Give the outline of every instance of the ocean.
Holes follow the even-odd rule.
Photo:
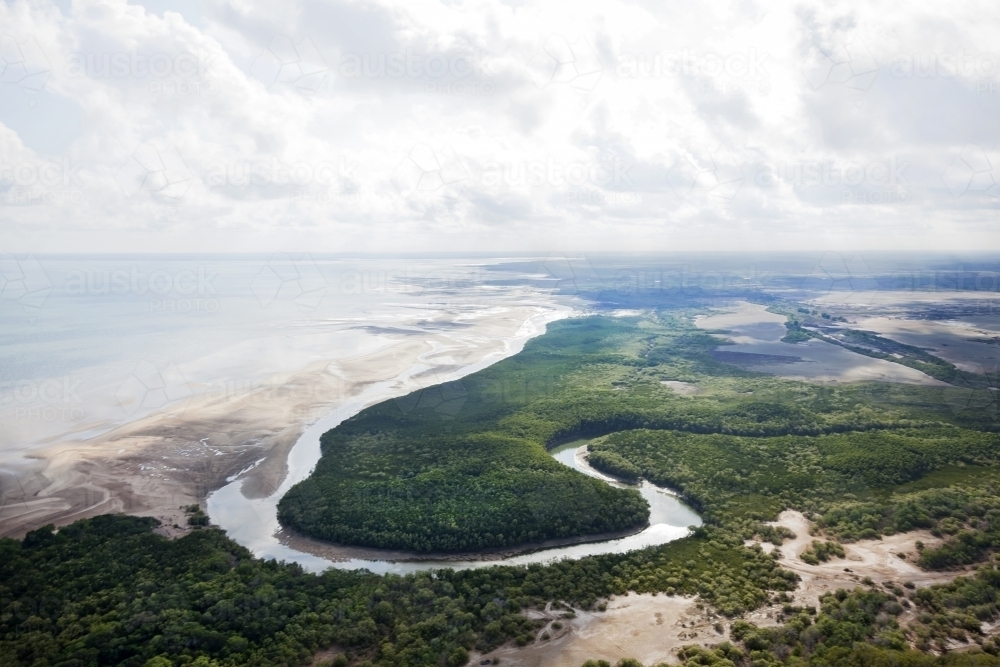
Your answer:
[[[268,256],[147,255],[141,256],[5,256],[1,258],[0,326],[0,464],[16,462],[36,448],[68,440],[84,440],[193,397],[211,395],[229,398],[251,390],[267,376],[298,370],[317,360],[359,354],[378,347],[378,332],[456,328],[466,319],[509,300],[551,300],[551,289],[517,271],[485,270],[505,258],[354,258],[278,253]]]

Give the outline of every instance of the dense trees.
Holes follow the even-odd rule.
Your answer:
[[[613,474],[626,463],[651,482],[676,489],[690,502],[707,513],[705,517],[717,519],[758,514],[760,518],[772,518],[777,508],[792,507],[809,511],[823,511],[848,494],[867,494],[890,489],[952,463],[979,465],[995,464],[1000,454],[1000,436],[944,425],[929,424],[922,428],[860,431],[817,436],[752,437],[653,430],[631,430],[610,434],[591,443],[591,462],[595,467]],[[832,514],[827,523],[832,531],[844,539],[875,536],[869,529]],[[895,520],[900,522],[899,531],[912,512],[906,509]],[[930,527],[928,523],[915,518],[912,527]]]
[[[23,541],[0,539],[0,662],[4,667],[117,665],[155,667],[190,664],[201,667],[299,665],[331,645],[383,667],[460,664],[472,649],[486,650],[507,640],[532,641],[537,629],[520,611],[555,599],[589,609],[601,598],[634,590],[698,594],[733,613],[760,605],[772,590],[792,589],[795,577],[780,570],[770,556],[740,547],[738,539],[706,535],[634,553],[560,562],[549,566],[497,567],[459,572],[446,570],[403,577],[331,570],[317,577],[293,565],[257,560],[215,528],[201,529],[174,541],[152,533],[155,520],[107,515],[75,523],[56,532],[50,526],[30,533]]]
[[[524,353],[462,380],[457,409],[442,411],[438,394],[429,399],[423,393],[371,407],[322,437],[323,456],[312,477],[294,487],[280,502],[279,517],[283,523],[313,536],[342,543],[418,551],[473,551],[642,527],[648,519],[648,507],[636,491],[614,488],[564,467],[545,452],[545,440],[529,429],[507,427],[506,420],[527,402],[553,400],[560,390],[559,375],[616,357],[607,351],[609,333],[620,329],[598,321],[576,321],[562,327],[564,334],[555,346],[532,344]]]
[[[643,525],[648,512],[639,494],[581,476],[553,461],[544,447],[573,437],[592,437],[591,464],[617,475],[672,486],[703,511],[707,523],[688,538],[636,552],[532,566],[437,572],[401,577],[335,570],[316,577],[293,565],[256,560],[190,508],[194,533],[172,541],[152,533],[153,520],[110,515],[31,533],[22,541],[0,540],[0,664],[16,667],[116,665],[142,667],[299,665],[332,646],[354,665],[459,665],[475,650],[532,641],[539,628],[521,612],[555,600],[579,608],[600,608],[606,597],[631,591],[697,595],[731,618],[776,599],[796,586],[796,577],[760,549],[742,546],[752,535],[779,544],[788,534],[763,523],[788,506],[810,512],[827,535],[809,555],[835,557],[840,542],[924,527],[946,538],[940,547],[923,549],[919,562],[929,568],[981,562],[1000,546],[1000,480],[996,425],[942,400],[942,389],[874,383],[832,387],[788,381],[721,364],[709,353],[721,341],[661,312],[649,318],[587,318],[559,323],[514,357],[456,383],[372,407],[322,437],[323,457],[314,476],[294,488],[280,505],[282,521],[305,532],[343,542],[428,551],[507,547],[549,537],[572,536]],[[942,642],[981,639],[983,652],[965,654],[971,664],[994,664],[995,644],[976,633],[973,622],[997,617],[996,574],[988,566],[946,588],[847,591],[825,598],[819,614],[788,607],[785,625],[770,630],[739,623],[735,645],[683,650],[688,664],[955,664],[905,647],[938,649]],[[697,396],[680,396],[661,384],[665,379],[689,382],[700,388]],[[897,606],[919,612],[910,631],[898,624]]]
[[[721,364],[709,354],[722,341],[683,322],[663,316],[653,319],[591,317],[554,323],[549,334],[529,342],[522,353],[443,388],[437,387],[371,407],[322,436],[323,455],[312,477],[289,490],[279,506],[280,521],[311,536],[343,543],[426,552],[488,549],[639,527],[647,520],[645,506],[633,491],[609,487],[561,466],[545,454],[545,446],[568,439],[643,429],[657,432],[654,447],[692,458],[736,444],[757,468],[764,449],[789,458],[801,450],[822,458],[822,466],[852,487],[907,481],[956,456],[940,443],[956,438],[969,462],[991,460],[994,438],[940,423],[956,419],[927,389],[866,386],[831,388],[786,381]],[[649,468],[650,456],[613,450],[632,436],[621,434],[595,450],[595,464],[631,480],[641,474],[655,482],[683,486],[693,502],[702,504],[701,492],[673,471],[675,454],[652,454],[663,475]],[[820,473],[789,461],[796,470],[783,473],[784,488],[766,484],[745,493],[775,497],[762,503],[770,508],[787,500],[774,495],[810,490]],[[711,389],[703,399],[677,396],[659,381],[679,378]],[[699,484],[709,483],[703,475],[727,475],[743,488],[755,486],[743,478],[742,467],[698,471]]]

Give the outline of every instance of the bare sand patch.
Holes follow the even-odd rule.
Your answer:
[[[670,389],[675,393],[684,396],[693,396],[701,393],[701,389],[695,385],[691,383],[680,381],[671,380],[661,381],[662,385]]]
[[[272,377],[255,390],[224,401],[202,396],[132,422],[83,442],[65,442],[31,453],[36,463],[27,477],[35,484],[0,515],[0,535],[16,536],[45,523],[66,524],[78,519],[115,511],[157,518],[163,523],[162,532],[173,536],[187,531],[182,505],[199,504],[209,492],[244,471],[245,487],[252,494],[265,494],[277,488],[285,473],[285,457],[301,432],[303,424],[321,415],[331,400],[355,389],[328,370],[329,362],[318,362],[298,373]]]
[[[483,659],[500,658],[500,664],[528,667],[579,667],[587,659],[603,659],[613,663],[625,657],[633,657],[648,665],[664,662],[677,663],[676,651],[682,646],[693,645],[711,646],[728,640],[732,621],[714,613],[709,605],[689,596],[672,596],[630,593],[610,600],[606,612],[573,610],[577,618],[563,619],[560,610],[530,611],[527,616],[545,621],[545,626],[538,631],[535,643],[522,648],[506,645],[484,655],[475,654],[469,664],[477,664]],[[771,525],[782,525],[797,534],[781,546],[779,565],[800,575],[800,582],[793,596],[795,606],[817,606],[820,596],[841,588],[849,590],[863,585],[861,580],[869,576],[875,584],[912,582],[919,587],[949,582],[964,571],[935,572],[922,570],[914,564],[917,553],[915,544],[918,540],[931,547],[942,542],[927,531],[916,531],[843,545],[847,557],[812,566],[798,558],[816,537],[810,534],[811,523],[800,512],[787,510]],[[744,619],[763,627],[780,625],[781,605],[772,605],[746,613]],[[545,631],[550,634],[549,641],[537,641]],[[768,552],[776,547],[766,543],[760,546]],[[560,630],[552,630],[554,621],[564,625]],[[903,623],[913,616],[912,610],[902,617]],[[747,541],[747,547],[759,543]]]
[[[943,542],[925,530],[907,532],[843,545],[846,558],[836,558],[812,566],[798,557],[817,537],[810,534],[811,522],[798,511],[786,510],[773,525],[783,526],[795,533],[796,537],[785,542],[780,548],[781,557],[778,562],[781,566],[798,574],[802,580],[794,594],[795,606],[816,606],[820,597],[839,588],[851,589],[861,585],[861,581],[867,576],[876,584],[913,582],[917,587],[949,582],[963,572],[942,572],[922,570],[915,563],[918,554],[915,544],[919,540],[931,548]],[[899,558],[902,553],[906,558]]]
[[[677,662],[676,651],[679,647],[693,644],[712,645],[726,640],[729,621],[714,615],[707,606],[699,608],[695,598],[632,593],[609,600],[606,612],[574,611],[576,618],[562,619],[563,610],[548,609],[529,613],[529,617],[545,620],[545,626],[536,633],[536,642],[525,647],[505,646],[483,655],[478,653],[471,656],[469,665],[477,665],[484,659],[500,658],[500,664],[524,667],[580,667],[587,659],[603,659],[613,663],[624,657],[634,657],[649,666],[662,662]],[[718,622],[722,623],[723,633],[719,633],[713,625]],[[551,626],[558,621],[563,627],[557,631]],[[551,636],[549,640],[539,640],[545,632]]]

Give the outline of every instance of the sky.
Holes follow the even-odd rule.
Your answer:
[[[0,1],[0,252],[210,252],[665,251],[990,251],[1000,249],[1000,2],[628,2],[248,1]]]

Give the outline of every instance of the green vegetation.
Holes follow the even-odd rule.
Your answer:
[[[784,625],[776,628],[760,628],[744,621],[735,621],[731,634],[732,638],[742,643],[743,653],[753,664],[824,665],[854,664],[861,665],[904,664],[909,665],[1000,664],[1000,660],[980,650],[974,654],[940,659],[913,651],[910,644],[915,642],[924,650],[930,649],[932,640],[939,649],[945,648],[946,640],[967,641],[970,633],[982,639],[978,620],[970,620],[968,613],[974,607],[983,620],[996,617],[996,605],[980,604],[981,600],[997,598],[995,586],[1000,573],[990,567],[981,571],[976,578],[947,586],[934,586],[911,595],[912,601],[903,597],[903,591],[894,592],[869,589],[841,590],[822,596],[820,612],[813,618],[809,611],[788,608]],[[911,629],[900,626],[898,617],[910,606],[917,606],[920,618],[928,618],[928,625],[920,624]]]
[[[518,355],[457,382],[372,407],[324,435],[317,472],[282,499],[279,518],[290,527],[337,542],[423,551],[494,548],[640,527],[649,512],[636,490],[613,488],[554,462],[545,447],[579,438],[590,439],[590,464],[614,475],[673,487],[703,513],[706,523],[688,538],[631,553],[532,566],[437,571],[401,577],[332,570],[317,577],[293,565],[258,560],[212,527],[198,506],[186,507],[193,533],[173,541],[153,533],[154,520],[106,516],[30,533],[23,541],[0,540],[0,664],[14,667],[124,665],[128,667],[223,667],[307,664],[317,652],[335,647],[334,665],[455,666],[502,643],[531,644],[543,628],[521,612],[553,602],[565,609],[602,609],[608,596],[630,592],[696,595],[732,619],[763,604],[786,601],[797,580],[759,547],[746,548],[742,541],[754,537],[780,545],[790,532],[764,523],[788,507],[807,512],[825,534],[802,557],[821,560],[843,554],[839,543],[924,527],[945,539],[940,546],[922,548],[918,562],[929,569],[987,562],[1000,546],[1000,437],[991,418],[941,399],[947,389],[875,383],[824,386],[786,380],[721,363],[710,354],[722,340],[694,328],[682,313],[659,313],[641,318],[589,318],[559,322]],[[997,619],[997,573],[983,565],[974,575],[937,588],[842,591],[825,598],[818,612],[787,607],[784,626],[766,629],[735,621],[732,644],[683,650],[687,664],[952,665],[958,658],[917,653],[957,641],[983,642],[962,664],[995,665],[996,643],[981,636],[975,621]],[[682,397],[661,384],[668,379],[697,385],[699,394]],[[909,605],[917,612],[912,624],[899,624],[899,613]]]
[[[280,503],[278,516],[283,523],[309,535],[340,543],[418,551],[472,551],[640,528],[648,521],[648,508],[637,491],[614,488],[562,466],[544,450],[559,423],[544,423],[543,415],[521,413],[525,403],[556,404],[561,393],[572,392],[570,375],[626,367],[638,357],[613,350],[625,327],[602,319],[572,321],[562,324],[557,342],[532,341],[521,354],[463,379],[455,394],[464,398],[456,415],[440,412],[440,403],[421,395],[370,407],[322,437],[322,458],[311,478],[293,487]]]
[[[780,339],[782,342],[791,343],[797,343],[807,341],[815,336],[809,331],[801,327],[800,323],[796,320],[791,320],[785,324],[787,331],[786,335]]]
[[[724,523],[743,518],[771,519],[785,507],[820,513],[848,494],[864,494],[880,489],[890,489],[950,463],[985,465],[995,463],[1000,453],[997,434],[929,423],[918,429],[915,424],[908,428],[869,430],[814,436],[754,437],[642,429],[618,432],[595,440],[590,446],[591,452],[603,454],[592,461],[599,470],[610,453],[638,468],[642,476],[656,484],[677,489],[686,500],[703,511],[705,518]],[[856,534],[845,528],[831,530],[844,540]],[[874,537],[877,533],[857,532],[857,537]],[[793,412],[791,408],[776,405],[773,410]]]
[[[56,532],[50,526],[30,533],[23,541],[0,539],[0,663],[7,667],[54,665],[118,665],[144,667],[191,664],[199,667],[300,665],[321,649],[336,645],[353,658],[385,667],[463,664],[472,649],[487,650],[504,642],[531,643],[540,626],[519,612],[557,599],[581,608],[592,608],[599,599],[631,590],[699,595],[734,613],[763,604],[770,590],[790,590],[795,576],[778,568],[770,555],[738,547],[739,540],[703,531],[699,537],[637,552],[560,562],[549,566],[500,567],[463,571],[444,570],[400,577],[331,570],[317,577],[294,565],[257,560],[215,528],[200,529],[174,541],[153,533],[154,519],[106,515],[75,523]]]
[[[590,465],[598,469],[614,476],[628,483],[634,483],[638,481],[642,471],[636,466],[630,463],[620,455],[610,451],[595,450],[590,453],[589,460]]]
[[[332,570],[321,576],[303,573],[297,566],[257,560],[216,529],[202,529],[172,541],[153,533],[154,519],[106,515],[72,524],[54,533],[50,526],[30,533],[22,542],[0,539],[0,664],[11,667],[22,665],[147,665],[187,663],[195,665],[297,665],[330,645],[394,656],[384,664],[433,664],[479,642],[485,646],[524,633],[532,625],[491,588],[480,595],[428,574],[402,578]]]
[[[197,527],[201,527],[209,525],[209,518],[201,509],[200,505],[196,504],[193,504],[182,508],[188,516],[187,523],[190,526]]]
[[[906,486],[898,488],[891,495],[881,496],[865,501],[850,501],[836,504],[818,518],[817,524],[829,534],[846,541],[918,529],[929,529],[935,536],[947,538],[938,548],[921,548],[918,564],[929,569],[940,569],[980,562],[1000,547],[1000,478],[994,469],[972,468],[960,476],[954,469],[941,476],[951,481],[951,486],[944,488],[932,488],[910,491]]]
[[[814,565],[828,561],[832,558],[845,558],[845,553],[843,547],[837,542],[813,540],[810,546],[800,554],[800,558],[805,562]]]
[[[450,389],[449,409],[443,411],[440,389],[371,407],[322,436],[323,456],[314,474],[287,493],[278,508],[283,524],[312,536],[341,543],[428,552],[487,549],[640,527],[647,519],[643,501],[631,490],[614,489],[559,465],[544,450],[553,443],[641,428],[656,432],[657,446],[696,459],[708,450],[721,451],[743,436],[745,466],[697,471],[697,482],[663,467],[658,474],[634,454],[600,447],[595,462],[612,473],[635,478],[633,466],[655,482],[679,486],[698,507],[707,507],[696,485],[729,483],[717,476],[735,471],[737,486],[747,488],[740,469],[749,466],[774,468],[755,448],[761,444],[796,469],[787,490],[768,484],[767,497],[755,501],[765,515],[796,493],[806,493],[827,469],[805,470],[790,458],[793,452],[811,450],[848,486],[906,482],[947,461],[992,462],[992,437],[940,423],[955,419],[940,400],[940,389],[865,385],[831,388],[781,380],[720,363],[709,354],[721,341],[677,319],[661,316],[653,319],[592,317],[555,323],[548,335],[530,342],[522,353],[468,377]],[[712,390],[699,397],[676,396],[659,382],[665,378],[686,380]],[[831,435],[813,445],[805,438],[771,441],[761,436]],[[699,434],[721,434],[728,440],[705,440]],[[842,493],[844,486],[826,482],[827,489]],[[957,438],[959,449],[942,445]]]

